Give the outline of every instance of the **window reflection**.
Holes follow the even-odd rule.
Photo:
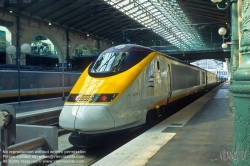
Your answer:
[[[93,67],[92,72],[116,72],[120,71],[123,66],[124,66],[128,53],[129,52],[107,52],[100,55],[100,56]]]

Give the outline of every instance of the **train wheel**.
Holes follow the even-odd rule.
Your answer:
[[[164,105],[160,107],[159,110],[160,114],[159,117],[166,118],[168,113],[167,111],[167,107],[168,106]]]
[[[166,117],[170,116],[172,113],[172,109],[171,104],[167,104],[165,107],[165,111]]]
[[[145,126],[148,127],[149,127],[153,124],[154,118],[156,115],[156,111],[150,110],[147,112],[146,118],[146,122]]]
[[[197,92],[192,95],[193,100],[197,100],[199,97],[199,92]]]

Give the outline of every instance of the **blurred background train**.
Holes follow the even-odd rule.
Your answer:
[[[59,118],[59,125],[63,128],[74,131],[69,138],[70,143],[76,146],[84,146],[82,138],[86,136],[90,136],[103,134],[107,134],[131,129],[144,124],[149,120],[151,116],[164,114],[167,105],[191,95],[197,95],[218,84],[217,75],[213,73],[186,63],[139,45],[128,44],[126,45],[119,45],[106,50],[85,69],[72,89],[64,105]]]
[[[230,82],[230,79],[231,77],[229,72],[224,70],[216,70],[214,71],[210,71],[216,73],[217,77],[217,80],[220,82],[228,82],[226,83]]]
[[[75,72],[71,71],[67,71],[63,72],[60,70],[53,69],[48,70],[42,69],[35,67],[31,67],[27,66],[20,69],[20,93],[21,101],[47,98],[56,97],[60,97],[67,96],[81,73],[78,71]],[[15,102],[18,100],[18,71],[15,65],[0,65],[0,103],[4,103]]]

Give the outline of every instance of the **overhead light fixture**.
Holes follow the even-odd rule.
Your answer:
[[[223,27],[221,27],[218,32],[220,35],[224,36],[227,32],[227,30]]]
[[[7,47],[6,48],[6,52],[10,55],[12,59],[17,61],[18,69],[18,80],[17,78],[18,85],[17,83],[18,87],[18,102],[20,107],[20,90],[21,86],[20,81],[21,83],[20,78],[20,59],[25,59],[26,57],[26,55],[25,54],[30,52],[31,50],[31,46],[29,44],[25,43],[21,45],[21,48],[16,49],[16,47],[12,45],[10,45]],[[16,57],[13,57],[13,53],[14,55],[16,52]],[[22,53],[24,53],[24,56],[21,56]]]
[[[13,11],[10,11],[10,13],[13,13]]]
[[[89,36],[89,34],[86,35]]]
[[[227,33],[227,32],[226,28],[222,27],[218,30],[219,35],[221,35],[223,39],[222,49],[223,48],[224,49],[228,47],[228,46],[224,41],[225,39],[229,39],[230,34],[229,36],[228,34],[228,37],[223,36]]]
[[[210,0],[214,3],[219,3],[223,0]]]
[[[225,42],[224,44],[223,42],[222,47],[224,49],[228,48],[228,46]]]
[[[48,25],[52,25],[50,21],[48,24]]]

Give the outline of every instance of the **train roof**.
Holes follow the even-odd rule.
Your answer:
[[[104,51],[104,52],[108,52],[115,51],[113,52],[118,51],[146,51],[151,52],[155,51],[151,49],[150,48],[134,44],[124,44],[120,45],[114,46]]]
[[[184,61],[178,59],[168,55],[161,53],[150,48],[139,45],[133,44],[121,44],[123,45],[118,45],[110,48],[104,51],[104,52],[119,51],[144,51],[153,52],[157,52],[162,55],[166,56],[168,58],[179,62],[196,68],[212,73],[212,72],[209,71],[196,66],[188,63]]]

